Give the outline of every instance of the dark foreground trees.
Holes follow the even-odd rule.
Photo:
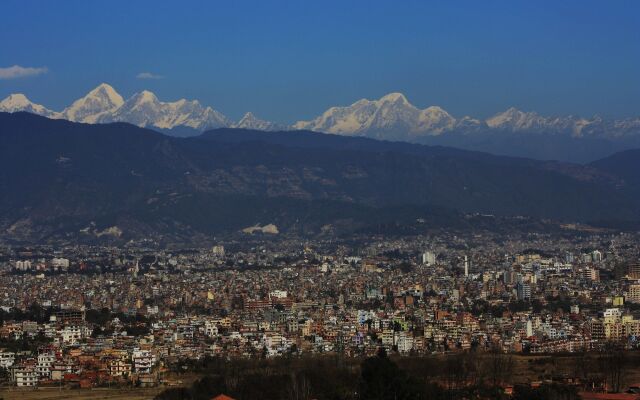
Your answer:
[[[383,348],[376,357],[372,357],[363,361],[361,368],[361,375],[356,396],[358,399],[382,400],[408,399],[420,399],[421,395],[420,384],[414,379],[410,378],[406,372],[399,369],[399,367],[388,358]]]
[[[546,384],[536,388],[517,386],[512,397],[505,395],[502,385],[506,382],[514,366],[511,356],[498,353],[483,354],[479,357],[473,354],[461,354],[442,357],[413,357],[394,359],[381,350],[378,355],[360,361],[333,356],[316,356],[253,360],[226,360],[219,358],[208,359],[189,364],[188,370],[205,375],[189,388],[171,388],[157,396],[156,400],[208,400],[219,394],[224,393],[238,400],[262,399],[271,400],[464,400],[470,399],[485,400],[575,400],[579,399],[576,388],[559,384]]]
[[[514,394],[511,400],[576,400],[580,399],[577,388],[572,386],[556,384],[546,384],[537,388],[533,388],[525,385],[517,385],[514,389]]]

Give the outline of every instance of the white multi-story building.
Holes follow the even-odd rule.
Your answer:
[[[79,342],[85,335],[86,331],[82,327],[76,326],[68,326],[56,332],[59,336],[63,343],[68,344],[75,344]]]
[[[275,290],[269,293],[269,298],[276,298],[281,299],[286,298],[288,294],[287,291],[279,290]]]
[[[63,258],[53,258],[51,261],[51,266],[55,269],[61,269],[65,270],[69,268],[70,263],[69,259]]]
[[[414,340],[413,336],[410,335],[403,331],[398,333],[397,338],[397,346],[398,352],[403,353],[409,353],[413,348],[414,344]]]
[[[146,374],[151,373],[156,361],[156,358],[154,354],[148,350],[135,349],[132,353],[132,362],[135,372],[140,373]]]
[[[56,357],[54,351],[46,351],[48,352],[43,352],[38,355],[38,360],[36,366],[36,371],[40,379],[51,379],[51,368],[52,364],[56,361]]]
[[[8,369],[9,367],[13,366],[13,365],[15,361],[15,354],[14,352],[4,351],[0,351],[0,368]]]
[[[205,321],[204,328],[204,334],[209,337],[212,337],[218,335],[219,330],[216,323],[213,321]]]
[[[606,318],[620,319],[622,316],[622,312],[620,309],[616,308],[609,308],[604,311],[603,316],[606,320]]]
[[[15,266],[16,270],[23,271],[27,271],[31,269],[32,265],[31,266],[31,261],[27,260],[23,261],[17,261],[15,262]]]
[[[220,257],[224,257],[225,255],[225,250],[224,246],[220,245],[216,245],[212,247],[211,252],[214,256]]]
[[[603,259],[602,251],[601,253],[599,250],[595,250],[591,253],[592,261],[597,263],[602,261]]]
[[[37,386],[38,382],[38,375],[34,366],[30,365],[14,365],[9,369],[11,376],[13,382],[19,387],[33,387]]]
[[[427,251],[422,254],[422,264],[428,265],[432,265],[435,264],[436,260],[436,254],[430,251]]]

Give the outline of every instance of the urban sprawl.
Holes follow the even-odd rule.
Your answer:
[[[276,239],[263,235],[217,242],[209,248],[169,250],[147,241],[133,242],[121,247],[66,245],[25,247],[6,245],[0,246],[0,370],[13,385],[24,387],[71,384],[89,388],[105,382],[154,386],[166,383],[164,372],[180,362],[208,357],[266,358],[321,353],[339,354],[348,357],[372,356],[384,347],[388,354],[411,355],[482,351],[524,354],[597,351],[613,344],[624,349],[640,348],[640,242],[637,234],[595,232],[557,234],[443,234],[405,238],[374,236],[327,240]]]

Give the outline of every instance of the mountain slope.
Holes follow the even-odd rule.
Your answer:
[[[264,132],[234,129],[213,130],[198,137],[179,139],[123,123],[90,125],[48,119],[24,113],[0,113],[0,193],[0,232],[13,239],[30,240],[81,234],[94,226],[102,229],[117,225],[129,238],[150,235],[177,235],[185,238],[234,231],[258,223],[275,223],[284,232],[293,229],[316,233],[323,226],[349,220],[350,230],[378,221],[383,216],[391,221],[433,215],[450,215],[444,219],[457,224],[456,211],[503,215],[520,215],[583,221],[612,218],[638,220],[638,203],[627,195],[622,182],[591,167],[495,156],[441,147],[433,147],[304,132]],[[433,214],[433,210],[450,210],[443,214]]]
[[[628,186],[632,188],[639,189],[640,187],[640,149],[634,149],[617,153],[611,156],[590,163],[590,166],[619,177],[629,184]]]

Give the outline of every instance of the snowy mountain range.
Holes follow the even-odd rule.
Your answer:
[[[206,130],[224,127],[238,127],[265,130],[283,129],[279,125],[258,119],[252,113],[247,113],[240,122],[235,123],[224,115],[210,107],[203,106],[196,100],[189,100],[183,99],[173,102],[162,102],[152,92],[145,90],[134,95],[125,101],[121,95],[110,85],[103,83],[81,98],[75,101],[61,112],[52,111],[41,105],[33,103],[24,94],[12,94],[0,102],[0,111],[9,112],[24,111],[56,119],[64,119],[76,122],[92,123],[126,122],[143,127],[155,128],[165,131],[177,128],[186,128],[193,129],[193,135]]]
[[[388,139],[392,135],[406,135],[410,137],[423,134],[437,135],[456,128],[456,119],[439,107],[434,106],[421,110],[409,103],[405,96],[400,93],[392,93],[373,101],[365,99],[360,100],[347,107],[332,107],[316,118],[310,121],[300,121],[294,124],[293,128],[339,134],[365,136]]]
[[[151,92],[145,90],[134,95],[117,108],[99,118],[98,122],[128,122],[143,127],[154,127],[164,129],[171,129],[182,125],[199,131],[228,126],[232,123],[227,117],[210,107],[204,107],[196,100],[190,101],[183,99],[173,102],[162,102]]]
[[[411,104],[402,93],[390,93],[377,100],[360,99],[349,106],[332,107],[311,121],[299,121],[289,126],[263,120],[248,112],[236,123],[211,107],[201,105],[197,100],[160,101],[154,94],[146,90],[135,94],[126,100],[112,87],[103,83],[59,113],[30,101],[24,94],[12,94],[0,102],[0,111],[8,112],[25,111],[47,117],[87,123],[125,122],[158,130],[173,136],[193,136],[210,129],[226,127],[268,131],[305,130],[344,135],[450,146],[501,154],[543,159],[555,159],[580,162],[590,161],[624,149],[640,147],[640,117],[616,120],[597,117],[585,118],[571,116],[546,117],[534,112],[526,112],[511,108],[484,120],[467,116],[456,118],[440,107],[434,106],[421,109]]]
[[[151,92],[145,90],[126,100],[110,85],[103,83],[59,113],[32,102],[24,94],[12,94],[0,102],[0,111],[10,112],[25,111],[48,117],[87,123],[127,122],[143,127],[155,128],[170,133],[178,128],[191,130],[194,134],[210,129],[226,127],[271,131],[280,130],[309,130],[336,134],[425,143],[450,134],[463,135],[501,133],[520,133],[554,135],[561,135],[573,138],[604,138],[614,140],[640,136],[640,118],[609,120],[596,116],[590,119],[571,116],[559,117],[546,117],[533,112],[525,112],[512,108],[484,120],[477,119],[467,116],[456,118],[440,107],[433,106],[422,109],[413,106],[402,93],[390,93],[377,100],[360,99],[349,106],[331,107],[319,116],[309,121],[299,121],[290,126],[283,125],[260,119],[249,112],[239,121],[235,122],[211,107],[202,105],[196,100],[161,101]]]
[[[573,137],[593,136],[600,137],[618,137],[630,135],[640,135],[640,118],[632,118],[620,120],[605,120],[598,116],[588,119],[571,116],[563,117],[545,117],[533,112],[525,112],[512,108],[497,114],[483,121],[467,116],[457,119],[441,108],[436,106],[420,109],[409,103],[405,96],[399,93],[391,93],[377,100],[362,99],[347,107],[332,107],[316,118],[310,121],[299,121],[292,126],[296,129],[304,129],[337,134],[374,137],[374,138],[416,141],[422,137],[437,136],[454,132],[460,134],[498,132],[553,134],[567,134]]]

